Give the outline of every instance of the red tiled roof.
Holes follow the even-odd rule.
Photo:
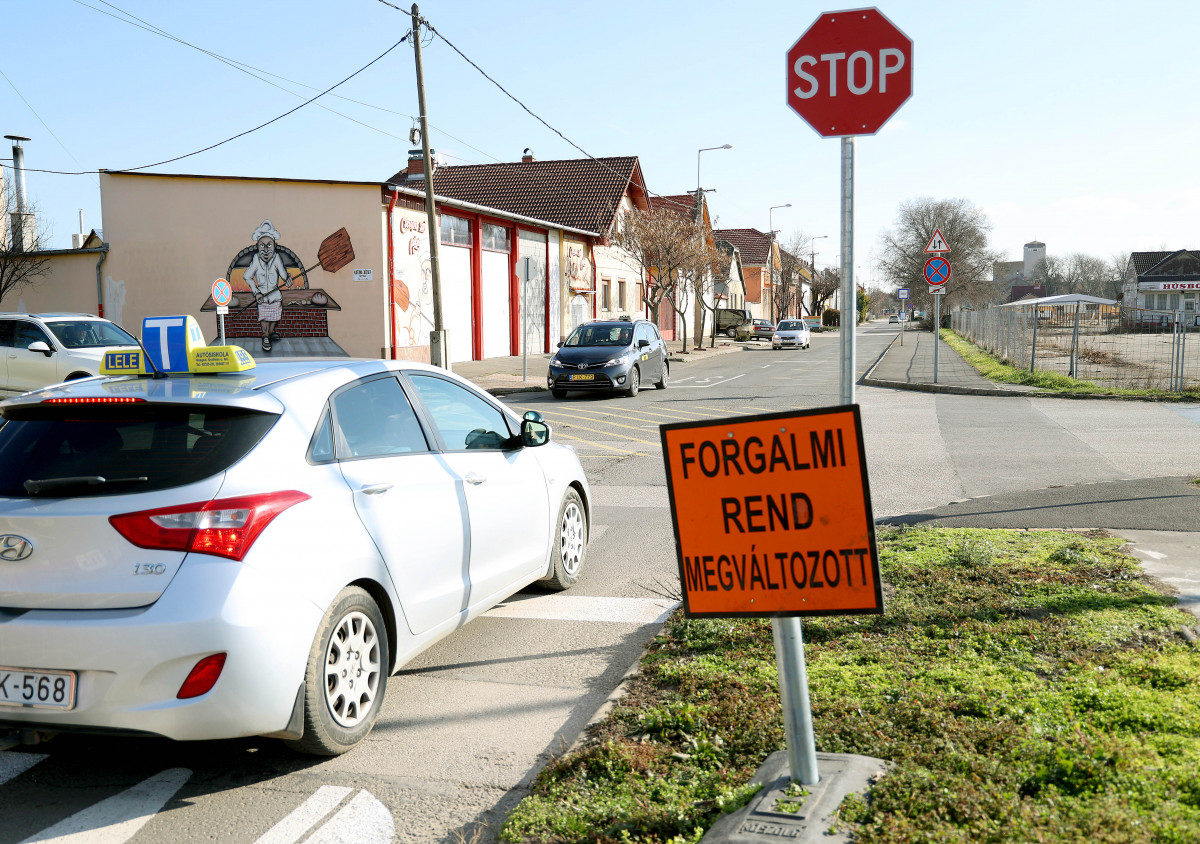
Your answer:
[[[758,265],[765,266],[768,262],[770,253],[771,239],[769,235],[753,228],[747,229],[733,229],[713,230],[713,236],[715,240],[723,240],[737,247],[740,252],[743,265],[754,266]]]
[[[695,211],[695,198],[693,194],[682,194],[684,195],[654,196],[650,198],[650,207],[656,209],[663,208],[677,211],[682,216],[691,217]]]
[[[611,226],[623,195],[633,179],[641,186],[640,168],[636,156],[593,158],[438,167],[433,176],[435,194],[604,235]],[[424,190],[424,179],[405,181],[407,170],[401,170],[388,181],[418,190]]]

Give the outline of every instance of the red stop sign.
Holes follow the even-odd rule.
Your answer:
[[[913,46],[911,40],[874,7],[822,14],[787,52],[787,103],[823,137],[875,134],[911,95]]]

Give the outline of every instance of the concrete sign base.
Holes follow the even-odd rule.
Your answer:
[[[855,793],[864,796],[875,779],[886,772],[886,762],[876,758],[850,754],[817,753],[820,783],[803,788],[809,793],[802,797],[792,797],[786,794],[791,781],[786,750],[769,755],[751,782],[762,783],[763,787],[747,806],[719,820],[702,839],[704,844],[761,844],[774,841],[810,842],[825,844],[841,844],[850,840],[844,827],[830,833],[839,805],[846,794]]]

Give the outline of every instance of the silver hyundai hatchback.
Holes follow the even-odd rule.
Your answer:
[[[549,427],[533,413],[522,419],[469,383],[441,369],[399,361],[290,359],[232,373],[99,378],[51,387],[0,403],[0,730],[129,732],[187,740],[266,735],[283,738],[304,752],[330,756],[347,751],[367,736],[379,714],[389,675],[435,642],[529,583],[564,590],[580,578],[588,538],[590,497],[587,479],[574,449],[551,441]]]

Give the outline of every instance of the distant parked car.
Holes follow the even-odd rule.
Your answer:
[[[736,337],[738,327],[751,322],[752,317],[749,311],[744,309],[718,308],[715,313],[717,333],[733,338]]]
[[[889,324],[898,324],[900,321],[898,315],[891,315],[888,320]]]
[[[809,349],[811,336],[805,321],[799,319],[781,320],[771,338],[772,349],[793,348]]]
[[[770,321],[763,319],[755,319],[750,323],[738,326],[736,338],[740,341],[757,340],[770,341],[776,327]]]
[[[114,323],[92,315],[67,313],[0,313],[0,395],[18,394],[53,384],[97,375],[105,352],[109,347],[138,346],[138,341]]]

